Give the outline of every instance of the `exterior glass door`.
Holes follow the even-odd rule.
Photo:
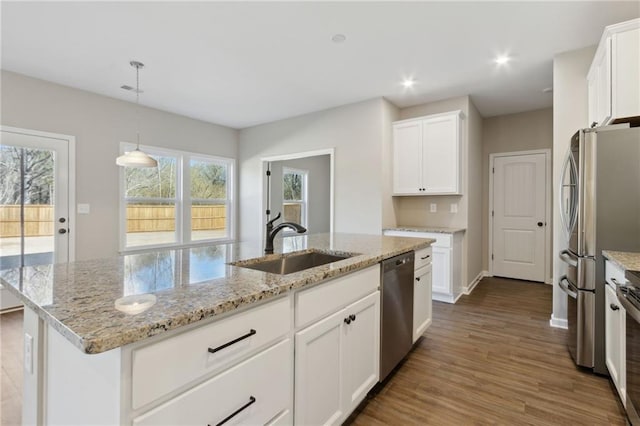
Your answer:
[[[68,198],[68,141],[2,129],[0,145],[0,174],[2,181],[0,188],[0,268],[2,269],[56,262],[68,262],[69,245]]]

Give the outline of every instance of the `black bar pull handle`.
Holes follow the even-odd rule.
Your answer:
[[[419,258],[422,260],[425,260],[429,258],[431,256],[429,255],[428,255],[424,257]]]
[[[232,345],[238,342],[248,338],[257,333],[256,330],[252,329],[248,333],[235,339],[215,348],[208,348],[208,352],[211,353],[215,353]]]
[[[619,308],[619,307],[613,303],[611,303],[610,306],[611,310],[615,311],[620,309]]]
[[[221,426],[254,403],[256,402],[256,398],[254,396],[250,396],[249,400],[250,401],[238,409],[218,423],[214,426]],[[206,425],[211,426],[211,424]]]

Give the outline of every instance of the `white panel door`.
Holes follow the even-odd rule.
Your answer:
[[[423,121],[423,133],[422,170],[424,194],[458,193],[458,114],[430,119]]]
[[[394,194],[421,194],[422,182],[422,165],[421,161],[422,149],[422,125],[420,121],[401,123],[394,125],[393,151],[394,155],[393,174],[394,172]]]
[[[530,154],[526,155],[503,156],[495,157],[493,164],[493,275],[535,281],[544,281],[545,260],[546,192],[546,163],[545,154]]]
[[[335,314],[295,334],[295,396],[294,423],[302,425],[315,425],[336,424],[343,416],[343,406],[342,383],[343,379],[342,356],[342,330],[345,311],[341,310]]]
[[[343,328],[344,344],[343,351],[344,369],[343,373],[344,379],[344,411],[349,414],[364,399],[368,392],[378,381],[379,376],[380,308],[380,291],[376,292],[354,303],[343,310],[345,324]]]

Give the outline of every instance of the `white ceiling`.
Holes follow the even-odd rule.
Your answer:
[[[132,102],[135,94],[119,89],[124,83],[135,87],[135,73],[128,61],[135,59],[147,64],[141,72],[141,104],[223,125],[240,128],[381,96],[402,107],[469,94],[484,117],[552,106],[552,95],[541,90],[552,85],[552,58],[557,53],[597,44],[604,26],[640,16],[640,2],[395,2],[286,2],[280,3],[214,2],[2,2],[2,68],[8,70]],[[492,61],[500,52],[514,56],[506,67],[497,67]],[[409,75],[418,81],[412,90],[405,90],[399,82]],[[342,44],[333,43],[330,36],[342,32],[348,39]]]

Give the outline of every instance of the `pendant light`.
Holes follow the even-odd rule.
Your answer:
[[[130,65],[136,69],[136,139],[137,145],[134,151],[127,152],[116,159],[116,164],[123,167],[148,168],[157,167],[157,161],[139,149],[139,138],[140,140],[139,131],[139,96],[140,92],[139,83],[139,70],[144,67],[143,63],[136,61],[131,61]]]

